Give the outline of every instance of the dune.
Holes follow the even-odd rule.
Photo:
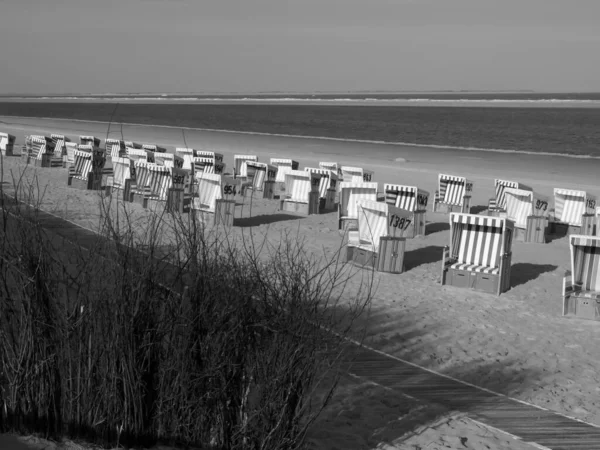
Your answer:
[[[568,241],[564,237],[543,245],[513,243],[511,289],[499,297],[438,284],[443,248],[450,240],[447,215],[427,212],[428,235],[407,241],[406,272],[399,275],[375,274],[378,285],[367,324],[367,345],[428,369],[600,426],[600,374],[598,370],[600,329],[596,322],[568,319],[561,317],[561,290],[563,273],[570,268]],[[434,193],[438,172],[466,176],[475,182],[472,206],[484,206],[494,195],[494,178],[517,179],[550,197],[554,187],[581,189],[600,196],[600,160],[524,154],[489,152],[347,142],[336,140],[300,138],[147,126],[124,125],[121,130],[126,139],[159,144],[171,151],[185,143],[190,147],[221,152],[229,170],[235,153],[256,154],[261,162],[273,157],[291,158],[300,162],[300,167],[315,166],[320,161],[336,161],[372,169],[381,189],[385,182],[418,186]],[[456,411],[440,411],[431,405],[421,406],[444,416],[433,424],[431,414],[421,416],[423,428],[416,434],[413,428],[393,425],[403,413],[418,416],[407,399],[389,400],[395,395],[364,380],[349,381],[325,414],[323,423],[331,423],[332,439],[326,436],[327,428],[318,427],[313,436],[315,448],[379,448],[388,450],[410,448],[530,448],[527,444],[486,428]],[[303,217],[278,211],[278,201],[248,197],[237,209],[233,235],[248,230],[273,240],[290,231],[306,240],[307,250],[331,255],[342,245],[344,237],[337,230],[337,213]],[[28,176],[37,175],[40,186],[44,186],[43,208],[93,230],[99,221],[98,194],[67,188],[65,169],[29,169]],[[74,138],[83,134],[107,138],[107,123],[2,117],[2,130],[16,135],[19,147],[27,134],[63,133]],[[4,182],[24,169],[18,157],[4,159]],[[113,124],[108,137],[120,138],[121,127]],[[347,417],[335,426],[334,417]],[[131,206],[142,215],[141,207]]]

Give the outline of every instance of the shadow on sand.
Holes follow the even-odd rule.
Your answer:
[[[511,288],[524,284],[537,278],[544,273],[552,272],[558,268],[558,266],[549,264],[516,263],[511,266]]]
[[[234,218],[233,226],[242,227],[251,227],[258,226],[266,224],[270,224],[283,221],[292,220],[298,220],[304,217],[299,215],[285,214],[269,214],[267,215],[261,215],[252,217],[240,218]]]
[[[476,206],[472,206],[470,209],[470,214],[479,214],[482,212],[487,210],[488,208],[488,206],[478,205]]]
[[[437,222],[433,223],[428,223],[426,227],[426,231],[425,235],[427,236],[438,232],[445,231],[449,231],[450,227],[449,223],[445,222]]]
[[[428,246],[424,247],[405,252],[405,265],[406,271],[411,270],[421,265],[437,262],[442,260],[443,250],[443,246]]]

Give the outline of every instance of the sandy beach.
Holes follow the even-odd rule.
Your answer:
[[[597,322],[562,318],[561,288],[563,276],[570,264],[567,238],[557,239],[546,245],[513,243],[511,289],[499,297],[438,284],[443,246],[449,244],[448,216],[427,212],[428,236],[407,240],[406,271],[400,275],[376,274],[378,286],[371,309],[366,344],[396,357],[476,385],[600,426],[600,375],[598,371],[600,329]],[[76,141],[79,135],[119,138],[161,145],[170,151],[185,146],[223,153],[228,170],[232,167],[234,154],[256,154],[262,162],[272,157],[291,158],[300,161],[300,167],[317,167],[319,161],[335,161],[372,170],[381,190],[384,183],[415,185],[434,194],[438,172],[464,176],[474,181],[472,205],[484,207],[494,195],[494,178],[519,181],[550,197],[555,187],[582,189],[600,197],[600,160],[517,153],[488,152],[230,132],[133,125],[112,125],[109,134],[105,123],[11,117],[0,117],[0,130],[17,136],[17,150],[24,142],[25,135],[61,133]],[[348,379],[310,437],[316,448],[377,448],[389,450],[425,448],[480,449],[524,449],[533,447],[485,427],[457,411],[447,411],[435,405],[417,405],[395,393],[390,393],[366,380]],[[245,229],[273,238],[289,230],[306,240],[308,250],[330,255],[344,243],[337,229],[337,213],[304,217],[278,214],[278,201],[252,199],[251,207],[238,207],[233,233],[240,233]],[[43,207],[92,230],[98,222],[98,194],[67,188],[67,169],[35,169],[41,187],[45,188]],[[4,181],[26,169],[17,157],[4,159]],[[397,424],[410,415],[422,418],[416,433],[405,435],[410,426]],[[28,177],[35,171],[28,167]]]

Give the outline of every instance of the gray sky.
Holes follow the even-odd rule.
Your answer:
[[[571,91],[586,90],[600,91],[600,0],[0,0],[0,93],[211,92],[393,90],[504,90],[519,89]]]

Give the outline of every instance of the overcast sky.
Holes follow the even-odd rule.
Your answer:
[[[0,93],[213,92],[393,90],[504,90],[527,89],[542,91],[600,91],[600,0],[0,0]]]

